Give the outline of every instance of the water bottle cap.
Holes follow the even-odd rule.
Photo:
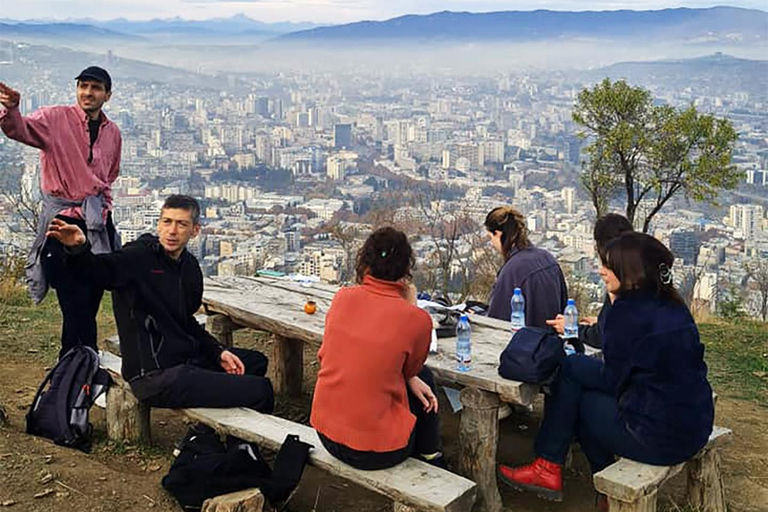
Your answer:
[[[575,305],[575,301],[576,300],[568,298],[570,299],[567,300],[567,305]]]
[[[468,323],[468,315],[464,314],[463,314],[461,315],[460,316],[460,321],[467,321]]]
[[[522,293],[521,289],[519,288],[515,288],[514,290],[514,294],[517,295],[521,295]]]

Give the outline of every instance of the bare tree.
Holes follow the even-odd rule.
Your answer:
[[[355,276],[355,264],[357,252],[361,244],[359,239],[361,234],[359,226],[352,224],[346,224],[342,222],[335,222],[324,227],[324,231],[330,234],[330,236],[340,244],[344,253],[344,262],[339,271],[339,283],[346,283],[351,282]]]
[[[744,265],[749,280],[752,280],[756,285],[760,298],[759,315],[764,323],[767,319],[768,315],[768,261],[764,258],[755,258]]]
[[[460,256],[459,252],[463,236],[478,231],[479,228],[466,211],[447,211],[443,197],[443,185],[435,184],[424,191],[420,191],[415,194],[416,203],[423,221],[423,230],[433,246],[431,270],[438,272],[436,278],[432,279],[434,289],[446,294],[452,293],[462,295],[463,286],[461,281],[468,276],[468,269],[459,260]],[[457,286],[454,282],[455,278],[460,280]],[[461,268],[460,272],[454,272],[456,267]]]
[[[484,302],[488,302],[498,272],[504,263],[502,255],[490,245],[488,239],[481,230],[467,237],[471,248],[471,268],[464,280],[464,287],[462,290],[462,297],[471,297]]]
[[[11,207],[14,212],[18,215],[26,229],[34,233],[38,232],[37,231],[42,204],[35,198],[34,191],[23,185],[20,180],[17,185],[11,185],[6,182],[0,190],[0,194]]]

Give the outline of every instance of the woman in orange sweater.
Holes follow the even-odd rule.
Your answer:
[[[341,289],[335,296],[327,314],[323,342],[318,354],[320,365],[312,406],[311,422],[326,449],[337,458],[359,469],[372,470],[395,466],[412,455],[444,467],[440,444],[438,408],[432,375],[424,365],[428,353],[432,328],[431,316],[416,306],[416,288],[408,281],[414,260],[412,250],[405,234],[387,226],[371,234],[357,255],[357,286]]]

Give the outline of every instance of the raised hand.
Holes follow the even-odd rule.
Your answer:
[[[0,83],[0,102],[5,108],[9,109],[18,107],[20,100],[20,93],[17,91],[9,87],[1,81]]]
[[[83,232],[77,225],[67,223],[60,219],[53,219],[46,232],[46,236],[57,240],[67,247],[75,247],[86,243],[86,238]]]

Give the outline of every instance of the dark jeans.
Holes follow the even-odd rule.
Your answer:
[[[55,289],[62,316],[61,348],[59,354],[60,359],[68,350],[77,345],[87,346],[97,350],[97,324],[96,319],[104,289],[90,282],[88,276],[79,275],[68,268],[64,246],[55,239],[48,239],[43,248],[41,257],[44,274],[50,286]],[[82,220],[63,216],[55,217],[68,223],[78,225],[87,236],[86,223]],[[115,233],[110,214],[107,223],[107,228],[111,235]]]
[[[158,393],[145,400],[151,407],[168,408],[209,407],[217,408],[246,407],[265,413],[272,413],[274,406],[274,393],[270,380],[265,376],[269,360],[261,353],[254,350],[233,348],[229,350],[240,358],[245,367],[245,373],[241,375],[232,375],[225,372],[220,366],[208,361],[200,361],[182,366],[175,378]]]
[[[439,414],[432,412],[426,414],[422,403],[408,389],[409,408],[416,417],[416,423],[407,445],[403,448],[388,452],[358,451],[339,443],[334,442],[318,432],[320,440],[331,455],[356,468],[364,470],[374,470],[392,467],[402,462],[412,455],[431,455],[441,450]],[[434,377],[428,368],[424,367],[418,375],[435,392]]]
[[[601,470],[613,463],[616,455],[645,463],[657,465],[668,465],[673,463],[637,439],[628,431],[624,420],[620,418],[617,401],[602,371],[604,363],[594,358],[578,354],[567,357],[563,362],[557,378],[552,387],[552,394],[546,397],[544,416],[535,444],[536,455],[554,463],[563,464],[574,436],[579,442],[590,464],[593,473]]]

